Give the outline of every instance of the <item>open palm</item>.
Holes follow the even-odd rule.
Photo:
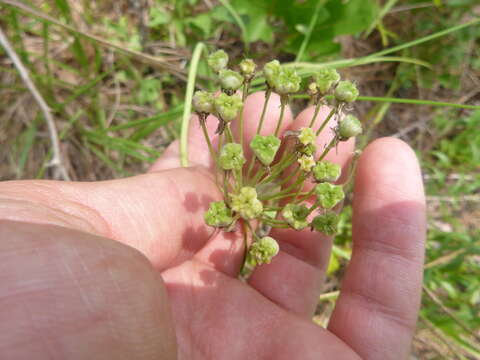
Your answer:
[[[0,353],[10,359],[85,359],[171,359],[176,348],[179,359],[401,359],[407,356],[417,316],[421,287],[425,225],[423,191],[419,169],[413,152],[403,143],[390,139],[377,140],[366,149],[359,163],[355,188],[353,229],[354,251],[342,287],[342,291],[328,328],[322,329],[311,322],[329,258],[331,240],[312,232],[276,231],[273,236],[279,240],[281,251],[271,264],[256,268],[248,284],[237,280],[244,250],[241,233],[214,232],[203,223],[203,215],[210,201],[221,198],[210,174],[211,160],[197,124],[193,120],[190,137],[190,168],[179,168],[178,144],[173,144],[147,174],[121,180],[93,183],[74,183],[35,181],[5,182],[0,187],[0,254],[3,261],[0,295],[0,335]],[[258,93],[247,99],[245,111],[247,139],[253,135],[263,102],[263,94]],[[310,121],[313,109],[306,109],[293,121],[289,111],[283,130],[299,129]],[[354,146],[348,141],[328,155],[331,160],[346,166]],[[270,101],[264,133],[272,132],[278,118],[279,100],[275,97]],[[331,135],[326,133],[319,138],[320,149]],[[216,125],[212,118],[208,123],[212,136]],[[138,249],[149,261],[132,249]]]

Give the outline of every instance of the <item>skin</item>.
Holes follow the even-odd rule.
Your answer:
[[[0,184],[0,354],[6,359],[266,359],[407,359],[420,301],[425,231],[425,204],[419,166],[412,150],[400,141],[388,138],[376,140],[365,149],[357,168],[353,208],[353,255],[342,284],[341,293],[327,330],[310,322],[321,289],[332,241],[313,232],[274,231],[272,236],[279,240],[281,251],[271,264],[257,268],[247,285],[236,279],[243,257],[243,241],[240,234],[215,232],[203,224],[203,215],[210,201],[221,198],[212,180],[211,161],[198,124],[192,120],[190,139],[190,168],[179,168],[178,144],[173,144],[147,174],[120,180],[97,182],[13,181]],[[247,138],[253,137],[263,102],[263,93],[248,97],[245,113]],[[302,112],[294,122],[289,109],[282,130],[295,130],[307,125],[313,113],[311,108]],[[346,166],[353,148],[353,142],[345,142],[329,154],[329,159]],[[273,95],[262,134],[274,131],[279,111],[279,99]],[[319,139],[320,150],[331,136],[328,126]],[[217,122],[210,118],[207,122],[212,136]],[[322,117],[326,116],[328,109],[322,109]]]

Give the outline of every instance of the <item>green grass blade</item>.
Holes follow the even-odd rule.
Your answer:
[[[327,1],[323,0],[318,0],[317,3],[314,13],[312,16],[307,33],[296,56],[295,62],[297,62],[301,60],[307,47],[316,24],[318,20],[319,14],[322,7],[325,3]]]
[[[181,166],[186,167],[189,165],[188,156],[188,132],[191,115],[192,101],[195,89],[195,85],[197,73],[201,55],[206,45],[200,42],[196,46],[193,53],[192,59],[188,76],[187,86],[185,98],[185,103],[183,115],[182,120],[180,140],[180,156]]]
[[[241,30],[242,34],[242,38],[245,44],[248,46],[249,42],[248,43],[247,32],[246,27],[242,19],[234,7],[230,4],[228,0],[218,0],[232,16],[237,24]]]
[[[182,105],[176,107],[167,112],[158,114],[153,116],[137,120],[131,121],[127,123],[109,127],[108,131],[118,131],[141,126],[149,124],[156,124],[158,127],[166,125],[172,121],[176,118],[180,116],[184,107],[183,103]]]

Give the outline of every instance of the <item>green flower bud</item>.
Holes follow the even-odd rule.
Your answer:
[[[241,72],[246,78],[252,78],[255,73],[256,69],[256,65],[254,61],[251,59],[245,59],[241,61],[239,65]]]
[[[313,229],[326,235],[331,236],[336,235],[338,231],[339,216],[333,212],[328,212],[322,215],[316,216],[313,220],[311,224],[312,229]]]
[[[298,138],[302,144],[306,146],[311,144],[315,144],[316,136],[314,131],[310,128],[302,128],[298,137]]]
[[[209,210],[205,213],[204,218],[207,225],[214,227],[226,227],[232,224],[233,220],[232,214],[230,209],[226,205],[222,200],[217,202],[210,202]]]
[[[277,255],[280,249],[278,244],[276,240],[270,237],[266,236],[255,242],[251,246],[248,252],[247,256],[247,260],[250,265],[254,266],[264,264],[269,264],[273,257]]]
[[[205,91],[198,91],[194,94],[193,101],[193,106],[195,111],[199,113],[212,113],[214,110],[214,98],[213,94],[210,93]]]
[[[215,52],[214,52],[209,55],[207,60],[208,64],[215,72],[219,72],[221,70],[226,68],[228,63],[229,58],[227,53],[223,50],[219,50]]]
[[[297,160],[300,165],[301,170],[308,173],[309,172],[310,172],[315,165],[316,164],[313,156],[302,155],[298,160]]]
[[[297,150],[300,154],[308,156],[313,156],[316,152],[316,146],[313,144],[310,144],[306,145],[301,145],[297,147]]]
[[[313,96],[317,94],[319,90],[317,84],[314,82],[313,82],[308,85],[307,92],[309,96]]]
[[[313,173],[314,177],[317,182],[334,182],[338,180],[341,174],[341,167],[334,163],[327,161],[318,162],[313,169]]]
[[[323,95],[327,94],[332,87],[340,80],[340,76],[335,69],[324,68],[319,70],[315,77],[315,81],[319,91]]]
[[[272,135],[266,136],[256,135],[250,143],[250,147],[256,156],[262,163],[263,165],[268,166],[273,162],[278,151],[280,147],[281,141],[276,137]]]
[[[214,103],[216,112],[220,118],[227,122],[234,120],[238,115],[243,105],[243,103],[240,97],[236,95],[229,95],[222,93],[217,97],[215,98]]]
[[[234,91],[240,88],[243,84],[244,80],[243,76],[239,73],[231,70],[225,69],[221,70],[220,69],[219,76],[222,88],[226,90],[230,90]]]
[[[307,216],[309,215],[309,209],[304,205],[287,204],[282,212],[282,215],[289,225],[293,227],[296,230],[302,230],[308,226]]]
[[[255,188],[251,187],[243,187],[238,194],[231,194],[232,204],[232,210],[240,215],[243,219],[247,220],[251,220],[261,215],[263,210],[263,206],[260,200],[258,200],[257,195]]]
[[[315,191],[317,198],[318,203],[325,209],[330,209],[337,205],[341,201],[344,199],[345,195],[342,186],[338,185],[334,185],[329,183],[322,183],[315,186]]]
[[[244,156],[242,146],[236,143],[226,143],[223,147],[220,153],[219,158],[219,164],[223,170],[240,170],[246,161]]]
[[[359,136],[362,132],[362,124],[358,118],[348,113],[339,123],[337,132],[339,136],[341,141],[345,141],[352,137]]]
[[[338,101],[343,102],[349,103],[355,101],[359,95],[359,92],[355,84],[349,81],[341,81],[338,85],[335,90],[335,97]]]
[[[300,88],[301,78],[297,73],[295,69],[290,67],[281,67],[279,72],[273,82],[275,92],[281,95],[285,95],[294,93],[298,92]]]
[[[278,60],[274,60],[264,65],[263,69],[264,75],[269,86],[273,88],[275,83],[275,80],[280,72],[281,66]]]

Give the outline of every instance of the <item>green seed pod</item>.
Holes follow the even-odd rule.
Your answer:
[[[337,205],[341,201],[344,199],[345,195],[342,186],[338,185],[334,185],[329,183],[322,183],[315,186],[315,191],[317,198],[318,203],[325,209],[330,209]]]
[[[309,172],[310,172],[315,165],[316,164],[313,156],[302,155],[298,160],[297,160],[300,166],[301,170],[308,173]]]
[[[215,98],[214,103],[216,112],[220,118],[227,122],[234,120],[238,115],[243,105],[241,98],[235,94],[230,96],[222,92],[218,97]]]
[[[313,169],[313,173],[314,177],[317,182],[334,182],[338,180],[341,174],[341,167],[334,163],[327,161],[318,162]]]
[[[264,264],[269,264],[273,258],[277,255],[280,249],[278,244],[276,240],[270,237],[266,236],[255,242],[251,246],[248,252],[247,257],[247,262],[252,266]]]
[[[298,138],[302,144],[306,146],[311,144],[315,144],[316,136],[314,131],[310,128],[302,128],[300,131]]]
[[[282,66],[278,74],[273,80],[273,85],[274,89],[278,94],[283,95],[292,94],[298,92],[300,88],[301,78],[297,73],[295,69],[290,67],[286,67]]]
[[[261,201],[257,197],[257,193],[254,187],[243,187],[238,194],[231,194],[231,200],[232,210],[240,215],[243,219],[248,220],[252,220],[261,215],[263,209],[263,205]]]
[[[210,93],[205,91],[198,91],[194,94],[193,101],[193,106],[195,111],[199,113],[205,113],[209,114],[214,112],[214,98],[213,94]]]
[[[246,78],[251,79],[254,75],[256,70],[256,66],[255,62],[251,59],[245,59],[241,61],[239,65],[241,72]]]
[[[338,85],[335,90],[335,94],[334,94],[337,101],[342,102],[350,103],[355,101],[359,95],[359,92],[356,86],[352,82],[348,81],[341,81]]]
[[[275,83],[275,80],[280,72],[280,68],[281,68],[280,64],[278,60],[274,60],[264,65],[263,71],[266,81],[269,86],[273,88]]]
[[[240,170],[246,161],[245,156],[244,158],[243,150],[241,145],[236,143],[229,143],[224,145],[220,153],[219,160],[219,164],[223,170]]]
[[[231,225],[233,221],[231,210],[226,206],[225,202],[221,201],[216,202],[210,202],[209,210],[205,213],[204,218],[207,225],[214,227],[227,227]]]
[[[257,135],[251,140],[250,147],[256,156],[260,161],[263,165],[268,166],[273,162],[278,151],[280,147],[281,141],[276,137],[272,135],[266,136]]]
[[[336,213],[332,212],[327,212],[327,213],[315,217],[311,224],[312,229],[322,233],[329,236],[333,236],[337,234],[338,230],[339,217]]]
[[[358,118],[348,113],[339,123],[337,132],[339,136],[341,141],[345,141],[352,137],[360,135],[363,131],[361,122]]]
[[[335,69],[324,68],[319,70],[315,77],[315,81],[318,88],[319,92],[323,95],[327,94],[334,85],[340,80],[340,76]]]
[[[309,215],[309,209],[304,205],[287,204],[283,210],[282,215],[289,225],[296,230],[302,230],[308,226],[307,216]]]
[[[231,70],[225,69],[221,70],[220,69],[219,76],[220,81],[223,89],[228,90],[234,91],[240,88],[243,84],[244,80],[243,76],[239,73]]]
[[[216,50],[218,51],[212,53],[209,55],[207,60],[208,64],[213,71],[218,72],[221,70],[226,68],[228,63],[229,58],[227,53],[223,50]]]

